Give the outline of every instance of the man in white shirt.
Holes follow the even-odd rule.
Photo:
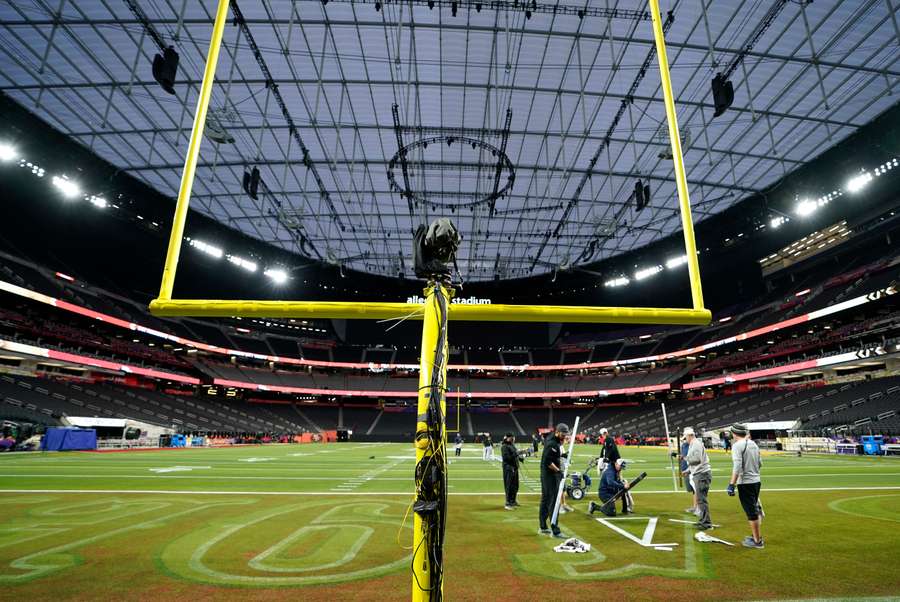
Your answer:
[[[698,514],[698,520],[695,526],[702,531],[712,528],[712,523],[709,511],[708,494],[711,484],[711,469],[708,456],[701,440],[696,437],[693,428],[687,426],[682,433],[689,445],[688,452],[685,459],[689,468],[683,474],[690,474],[696,494]]]
[[[743,509],[750,525],[752,535],[745,538],[742,543],[745,547],[760,549],[764,548],[764,543],[760,533],[761,521],[763,513],[759,498],[761,483],[760,475],[761,457],[759,449],[755,442],[750,439],[747,425],[740,423],[736,423],[730,428],[735,440],[732,449],[733,470],[727,492],[729,496],[735,496],[735,485]]]

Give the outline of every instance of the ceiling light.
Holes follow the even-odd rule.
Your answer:
[[[788,218],[781,216],[776,216],[770,220],[769,224],[773,229],[779,227],[788,221]]]
[[[0,143],[0,161],[8,162],[13,160],[17,158],[18,154],[16,149],[12,145],[5,143]]]
[[[668,259],[665,264],[668,269],[673,269],[678,267],[687,263],[687,259],[686,255],[683,255],[676,257]]]
[[[54,176],[52,181],[53,185],[57,187],[63,195],[68,198],[75,198],[81,194],[81,190],[77,183],[71,181],[65,176]]]
[[[198,250],[218,259],[222,258],[224,254],[222,249],[201,241],[195,239],[190,241],[190,245]]]
[[[107,201],[103,197],[99,197],[95,195],[91,195],[88,200],[95,206],[102,209],[107,207],[108,205]]]
[[[269,269],[264,272],[264,275],[270,278],[273,282],[277,284],[281,284],[285,283],[288,279],[288,275],[284,270],[280,269]]]
[[[255,272],[258,267],[256,263],[242,258],[237,256],[229,255],[227,257],[228,261],[250,272]]]
[[[604,283],[606,287],[617,287],[624,286],[630,283],[630,280],[626,277],[623,276],[609,280]]]
[[[871,174],[867,172],[864,172],[850,179],[845,186],[847,191],[851,193],[855,193],[863,189],[873,178]]]
[[[635,272],[634,276],[635,280],[642,280],[652,276],[662,271],[663,267],[658,265],[639,270]]]

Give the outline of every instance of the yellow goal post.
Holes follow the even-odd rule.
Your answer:
[[[202,82],[177,200],[158,298],[150,302],[150,312],[156,316],[329,318],[338,319],[387,319],[410,315],[421,320],[422,305],[398,302],[376,302],[356,301],[332,302],[308,300],[290,301],[173,299],[172,295],[193,183],[224,30],[228,19],[229,0],[219,0]],[[711,313],[704,306],[691,209],[658,0],[648,0],[650,9],[673,159],[693,307],[681,308],[493,304],[489,305],[452,304],[449,308],[449,319],[476,321],[615,323],[705,325],[711,321]]]

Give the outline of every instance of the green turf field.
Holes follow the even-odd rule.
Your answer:
[[[411,518],[403,523],[412,487],[413,457],[411,445],[348,443],[120,453],[4,454],[0,459],[0,590],[6,599],[87,600],[189,598],[217,599],[406,600],[410,594]],[[685,514],[689,496],[674,492],[665,450],[623,448],[623,456],[633,460],[628,473],[648,472],[648,477],[634,493],[637,516],[600,522],[586,515],[587,500],[596,498],[595,490],[560,521],[564,531],[594,545],[591,553],[579,555],[553,553],[557,540],[536,534],[539,476],[534,458],[524,465],[519,510],[504,511],[499,462],[482,462],[481,447],[471,446],[450,466],[450,507],[446,548],[445,593],[448,600],[544,600],[553,592],[582,599],[691,600],[886,597],[900,593],[900,459],[811,456],[767,456],[763,465],[764,551],[695,542]],[[723,493],[731,466],[725,454],[713,453],[712,518],[722,526],[710,533],[737,544],[749,532],[737,500]],[[577,446],[574,467],[582,469],[594,447]],[[648,547],[639,542],[673,543],[671,552]]]

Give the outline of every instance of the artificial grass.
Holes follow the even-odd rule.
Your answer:
[[[413,464],[411,446],[395,444],[366,445],[352,443],[107,454],[78,453],[0,456],[0,519],[0,588],[10,595],[41,599],[148,599],[174,595],[220,599],[282,599],[289,591],[310,600],[404,600],[410,597],[409,547],[412,539],[411,517],[401,526],[410,498]],[[446,548],[445,593],[449,600],[538,600],[552,590],[595,599],[612,595],[626,599],[752,599],[891,595],[900,590],[895,565],[900,552],[900,461],[890,458],[766,456],[763,464],[766,550],[696,543],[691,526],[669,520],[687,520],[688,495],[673,492],[669,461],[662,449],[623,449],[623,456],[633,459],[632,474],[645,469],[649,476],[634,493],[638,518],[613,523],[640,538],[651,516],[658,518],[652,541],[680,543],[670,553],[643,547],[588,516],[584,510],[595,491],[560,520],[564,531],[594,545],[584,556],[553,553],[557,540],[537,535],[538,472],[534,461],[525,464],[519,510],[504,511],[499,464],[480,461],[480,447],[468,446],[464,458],[450,465],[451,494]],[[713,453],[712,517],[721,527],[711,533],[736,544],[749,532],[737,500],[724,494],[730,464],[726,455]],[[577,446],[574,467],[582,469],[596,448]],[[66,493],[72,490],[109,490],[104,493]]]

